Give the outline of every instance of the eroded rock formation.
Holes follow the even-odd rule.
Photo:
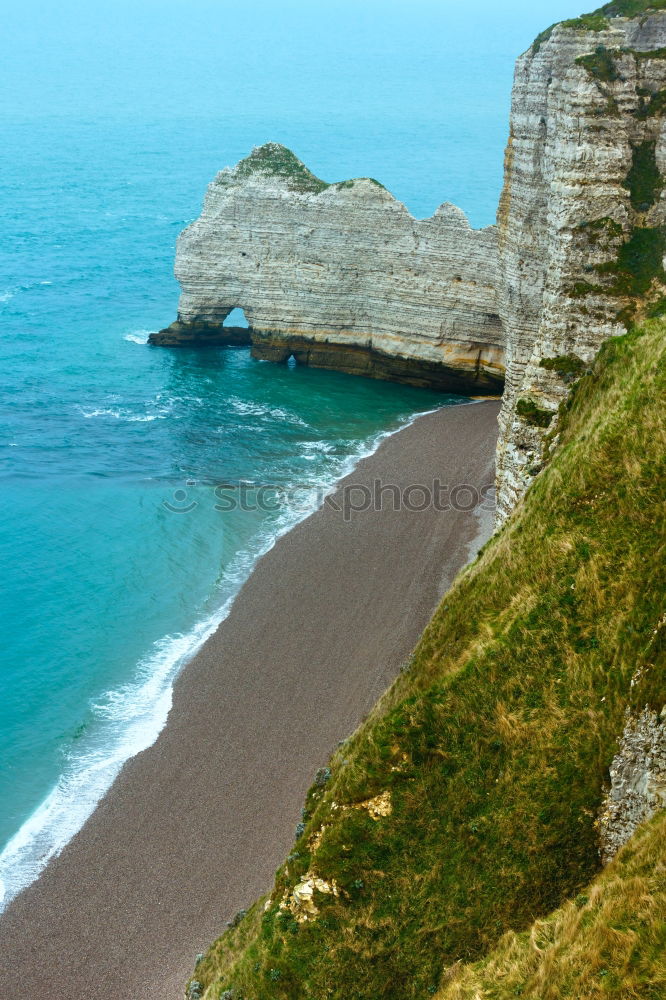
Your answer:
[[[660,715],[646,707],[638,717],[629,717],[621,739],[619,749],[610,768],[611,785],[605,799],[600,818],[601,852],[604,863],[610,861],[621,847],[626,843],[641,824],[651,818],[657,811],[666,807],[666,707]]]
[[[474,231],[461,211],[446,203],[429,219],[417,220],[377,182],[367,178],[328,185],[314,176],[293,154],[278,144],[263,145],[232,169],[223,170],[208,188],[202,215],[179,237],[175,270],[182,287],[178,321],[149,339],[166,345],[251,342],[254,356],[280,362],[292,355],[305,364],[465,392],[500,392],[506,374],[497,457],[498,525],[503,523],[542,466],[546,439],[557,434],[557,410],[606,339],[624,332],[629,320],[666,305],[666,190],[663,179],[666,171],[666,11],[645,11],[633,18],[615,17],[612,3],[600,12],[548,28],[517,61],[503,191],[495,227]],[[222,324],[234,306],[244,308],[251,331],[231,333]]]
[[[517,63],[513,90],[510,136],[506,153],[505,182],[498,214],[499,246],[498,303],[507,338],[506,385],[501,414],[497,461],[499,524],[508,516],[541,466],[545,436],[556,430],[556,409],[568,394],[570,381],[593,359],[604,339],[624,332],[641,299],[649,304],[663,296],[666,207],[663,179],[666,169],[666,134],[663,116],[666,100],[666,12],[644,14],[631,20],[596,14],[560,24],[543,33]]]
[[[177,244],[176,275],[182,287],[177,323],[150,338],[153,344],[228,343],[223,323],[233,307],[242,307],[250,325],[254,356],[280,362],[293,354],[300,363],[463,392],[498,393],[503,388],[504,338],[496,307],[496,228],[473,231],[462,211],[450,204],[442,205],[431,219],[417,220],[378,181],[362,179],[329,185],[315,177],[288,149],[269,142],[233,168],[221,171],[209,187],[201,216],[181,234]]]

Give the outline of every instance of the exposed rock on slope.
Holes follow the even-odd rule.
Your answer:
[[[181,234],[177,245],[176,274],[182,286],[178,323],[150,338],[156,344],[227,341],[221,324],[234,307],[242,307],[250,324],[254,356],[284,362],[292,354],[304,364],[460,391],[499,393],[503,383],[504,339],[495,301],[496,261],[496,229],[472,230],[463,212],[450,204],[442,205],[431,219],[415,220],[404,206],[376,181],[363,179],[328,185],[314,176],[289,150],[273,142],[257,149],[234,168],[221,171],[209,187],[201,216]]]
[[[626,843],[642,823],[649,819],[659,810],[666,808],[666,707],[660,715],[646,707],[638,717],[629,717],[620,744],[619,750],[610,767],[611,786],[603,806],[600,823],[602,855],[604,862],[610,861],[621,847]]]
[[[517,62],[513,92],[510,136],[506,154],[505,183],[498,214],[500,268],[497,293],[507,340],[507,371],[498,447],[498,518],[502,523],[541,466],[545,435],[556,428],[554,415],[568,391],[567,383],[592,360],[605,338],[623,333],[641,295],[656,300],[663,296],[666,206],[663,178],[666,168],[666,135],[663,116],[666,101],[666,12],[656,12],[629,20],[596,14],[549,28]]]

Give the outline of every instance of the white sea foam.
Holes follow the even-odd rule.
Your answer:
[[[87,409],[81,406],[76,407],[85,419],[100,417],[107,417],[120,420],[127,422],[150,422],[159,419],[165,419],[169,413],[169,409],[163,407],[160,412],[155,413],[137,414],[122,408],[97,408]]]
[[[329,453],[335,450],[335,445],[328,441],[318,440],[320,441],[311,441],[303,442],[302,446],[302,450],[307,453],[313,452],[318,453]]]
[[[169,635],[156,642],[148,655],[138,664],[135,679],[131,684],[104,693],[92,706],[95,723],[68,754],[62,775],[53,789],[8,843],[0,855],[0,911],[22,890],[37,878],[51,859],[58,855],[85,823],[116,778],[125,762],[154,743],[165,724],[172,704],[173,682],[180,671],[227,616],[236,595],[256,563],[287,531],[314,511],[324,496],[333,492],[338,482],[352,471],[359,461],[375,452],[383,441],[424,414],[420,413],[404,421],[394,430],[382,432],[359,445],[353,452],[322,474],[318,487],[292,507],[285,510],[271,532],[260,539],[255,551],[239,553],[224,574],[220,592],[224,602],[218,611],[197,624],[187,634]],[[325,442],[311,442],[313,447]]]
[[[55,787],[9,842],[0,855],[0,911],[19,892],[37,878],[50,859],[59,853],[84,824],[101,798],[106,793],[125,762],[152,744],[166,721],[171,705],[173,679],[185,660],[191,657],[217,627],[228,611],[227,605],[216,614],[196,626],[188,635],[168,636],[155,645],[153,652],[139,666],[135,683],[117,691],[108,691],[92,709],[100,722],[94,738],[69,754],[62,774]]]
[[[232,410],[239,415],[243,416],[248,415],[262,417],[268,417],[274,420],[279,420],[295,424],[307,428],[308,424],[296,414],[279,407],[271,407],[251,401],[247,401],[231,396],[228,401]]]
[[[0,292],[0,306],[7,303],[12,300],[15,296],[21,292],[29,291],[34,288],[44,286],[48,286],[52,284],[52,281],[48,280],[41,280],[7,288],[4,291]]]
[[[139,330],[125,334],[123,340],[140,345],[145,345],[148,341],[149,334],[153,331],[143,330]]]

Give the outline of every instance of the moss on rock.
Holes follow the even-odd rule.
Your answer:
[[[516,405],[516,412],[524,422],[533,426],[544,427],[548,427],[554,416],[554,412],[545,409],[541,407],[531,398],[522,398],[517,400]]]
[[[647,211],[656,201],[663,187],[663,181],[656,161],[656,140],[650,139],[637,144],[632,147],[632,163],[623,185],[629,191],[631,204],[634,209],[641,212]]]
[[[584,373],[586,369],[586,365],[580,358],[575,355],[566,355],[549,358],[543,358],[540,362],[540,367],[546,370],[553,371],[562,377],[569,376],[578,376]]]
[[[584,68],[592,78],[605,82],[612,82],[618,79],[619,76],[613,55],[605,46],[599,45],[592,54],[582,56],[577,58],[576,63]]]

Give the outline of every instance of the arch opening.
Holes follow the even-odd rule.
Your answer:
[[[240,307],[234,307],[223,322],[223,327],[248,328],[250,325],[246,317],[244,310]]]

